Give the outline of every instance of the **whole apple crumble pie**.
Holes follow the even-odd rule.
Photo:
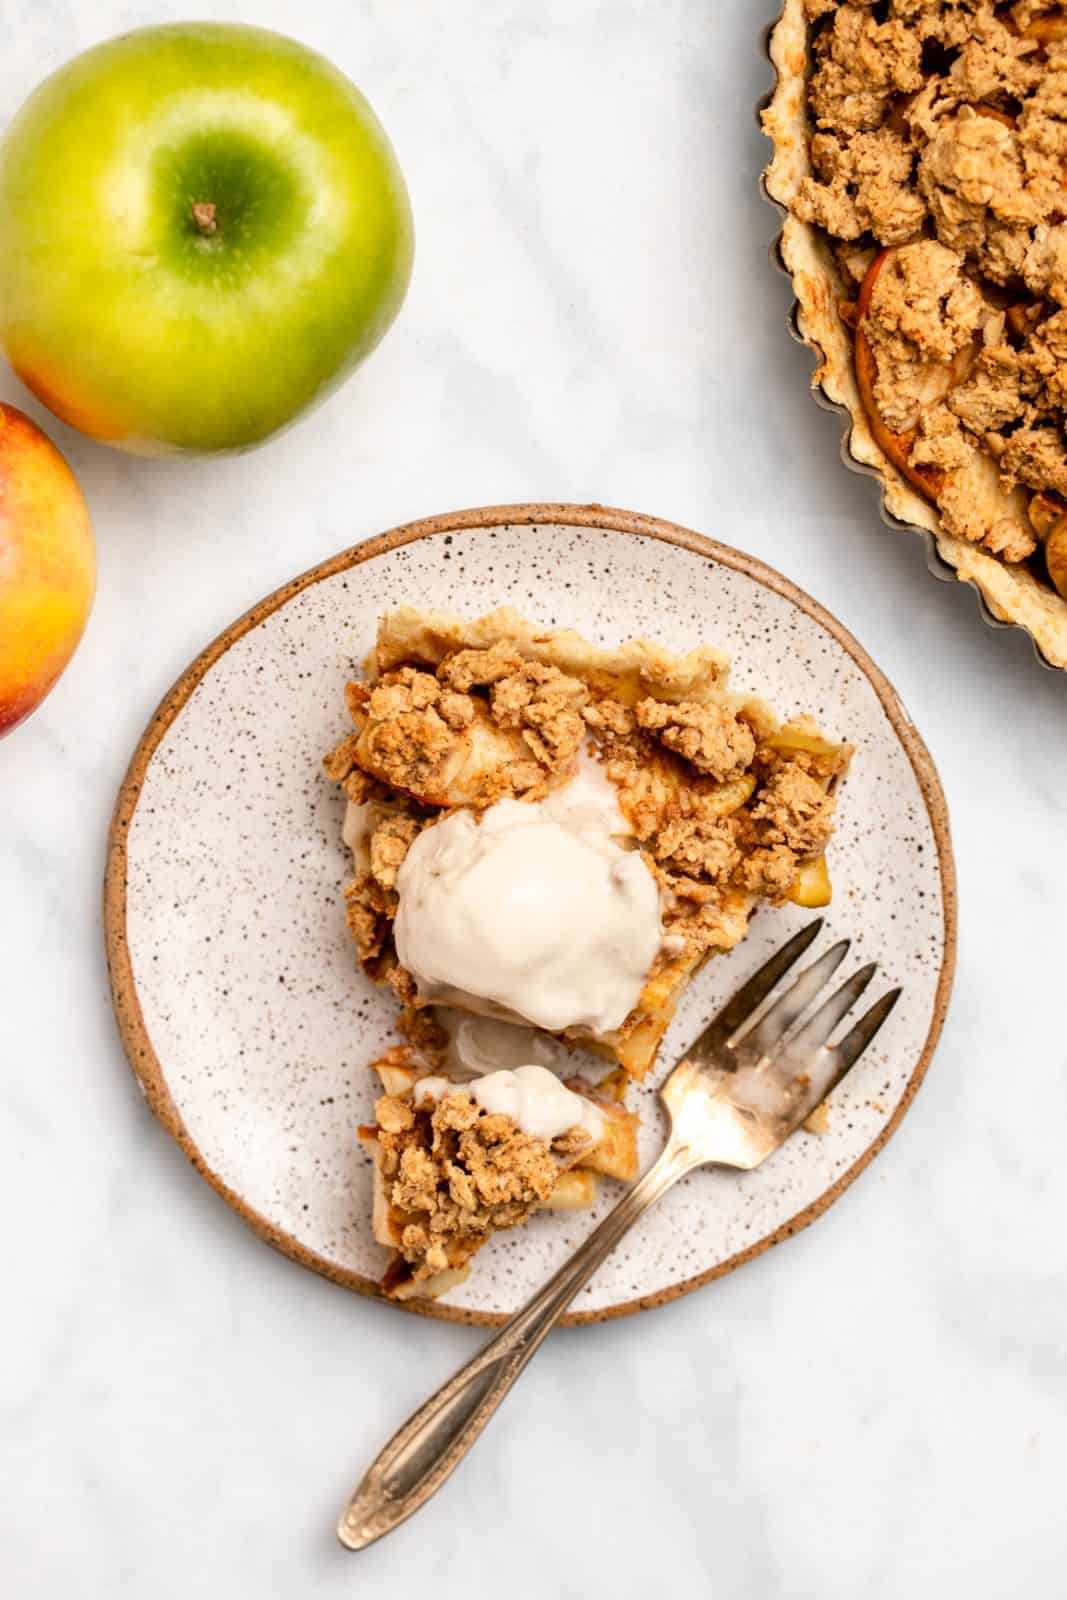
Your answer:
[[[771,45],[780,80],[764,122],[777,147],[766,187],[790,209],[781,248],[797,289],[801,330],[823,353],[818,382],[853,413],[852,454],[884,471],[889,509],[938,532],[941,552],[983,591],[996,614],[1026,625],[1054,665],[1067,662],[1067,9],[1033,0],[1001,5],[982,0],[788,0]]]
[[[403,1043],[375,1065],[386,1090],[374,1126],[361,1131],[376,1161],[375,1235],[396,1252],[385,1285],[394,1295],[442,1293],[491,1231],[521,1222],[537,1207],[588,1203],[595,1173],[631,1178],[636,1170],[635,1120],[622,1106],[627,1082],[648,1071],[686,983],[708,956],[738,943],[758,902],[824,905],[831,895],[824,854],[832,829],[836,786],[851,754],[805,718],[781,725],[763,701],[727,689],[728,660],[708,647],[678,658],[643,640],[605,652],[571,632],[538,630],[507,609],[474,621],[404,608],[383,617],[366,675],[344,690],[353,729],[324,760],[348,799],[343,832],[356,869],[344,892],[348,923],[364,970],[398,995]],[[452,1049],[449,1020],[466,1014],[522,1037],[516,1069],[478,1071]],[[576,1046],[605,1062],[596,1089],[565,1066]],[[538,1057],[536,1040],[552,1039],[561,1054],[551,1070]]]

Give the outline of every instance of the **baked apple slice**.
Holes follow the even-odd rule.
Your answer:
[[[864,326],[875,285],[893,250],[885,248],[874,257],[861,286],[857,302],[854,348],[856,378],[861,400],[875,441],[889,460],[910,483],[935,504],[944,487],[946,474],[942,469],[913,463],[911,457],[916,438],[916,431],[895,432],[887,426],[882,417],[874,394],[878,375],[876,359]],[[952,386],[952,379],[946,373],[946,393]]]
[[[1060,595],[1067,599],[1067,515],[1055,524],[1045,543],[1045,551],[1046,565],[1050,579]]]
[[[994,456],[976,445],[965,462],[950,469],[914,460],[918,430],[896,431],[886,423],[878,401],[879,362],[868,331],[871,303],[879,278],[897,251],[892,248],[880,251],[872,261],[861,286],[855,310],[854,365],[858,394],[874,441],[903,478],[937,508],[948,531],[971,542],[981,543],[1008,562],[1021,565],[1040,542],[1045,542],[1053,522],[1067,510],[1053,494],[1032,495],[1020,485],[1008,490],[1003,484]],[[923,407],[944,401],[967,379],[983,346],[983,334],[980,328],[947,363],[930,363],[929,392],[919,402]],[[1056,546],[1050,553],[1046,547],[1046,559],[1053,584],[1064,594],[1052,570],[1060,558]],[[1040,517],[1034,514],[1039,502],[1043,509]],[[1012,308],[1006,314],[1010,325]]]
[[[1047,491],[1034,494],[1029,507],[1029,518],[1039,538],[1043,541],[1046,567],[1050,581],[1061,596],[1067,599],[1067,505],[1057,496]]]

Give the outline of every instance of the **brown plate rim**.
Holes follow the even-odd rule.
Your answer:
[[[564,1324],[579,1325],[610,1320],[669,1302],[731,1271],[809,1225],[850,1186],[896,1130],[922,1082],[943,1027],[956,967],[957,889],[947,805],[933,760],[891,684],[857,640],[832,614],[791,581],[761,561],[679,525],[643,514],[592,504],[528,503],[475,508],[418,519],[344,550],[274,591],[236,620],[197,656],[165,695],[138,742],[118,794],[110,826],[104,887],[104,935],[113,1006],[122,1044],[151,1111],[208,1183],[261,1237],[292,1260],[351,1290],[415,1313],[457,1323],[498,1327],[507,1315],[438,1304],[387,1300],[374,1280],[330,1262],[258,1213],[209,1166],[183,1121],[146,1028],[134,978],[126,931],[127,839],[148,768],[160,742],[201,681],[228,649],[304,589],[418,540],[469,529],[535,524],[600,528],[672,544],[743,574],[791,602],[815,621],[843,647],[867,677],[909,759],[921,789],[935,839],[941,885],[944,944],[930,1027],[915,1067],[891,1118],[848,1170],[796,1216],[721,1263],[668,1288],[595,1311],[570,1313]]]

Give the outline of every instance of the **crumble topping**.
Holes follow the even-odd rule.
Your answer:
[[[947,472],[954,472],[964,468],[972,462],[975,453],[973,445],[965,438],[959,416],[948,404],[938,403],[927,406],[917,417],[917,436],[911,452],[911,459],[914,464]]]
[[[485,649],[463,648],[445,658],[438,670],[439,676],[455,690],[467,694],[472,688],[493,685],[522,670],[523,656],[509,641],[500,640]]]
[[[755,752],[755,738],[751,727],[727,707],[713,704],[703,705],[687,702],[671,704],[646,698],[635,707],[636,722],[639,727],[656,735],[664,747],[677,753],[699,772],[707,773],[722,783],[750,766]]]
[[[1006,439],[998,458],[1003,480],[1007,482],[1018,482],[1051,490],[1067,500],[1067,460],[1062,429],[1052,423],[1031,419]]]
[[[853,283],[880,246],[892,250],[874,281],[862,323],[874,357],[873,403],[913,466],[931,473],[922,480],[949,531],[1015,564],[1031,558],[1045,534],[1029,525],[1022,488],[1067,496],[1067,339],[1060,314],[1067,305],[1067,24],[1062,7],[1040,0],[1001,5],[979,0],[804,0],[812,38],[809,89],[811,174],[799,182],[794,214],[829,234],[847,282]]]
[[[412,1270],[409,1276],[418,1282],[465,1263],[492,1231],[518,1225],[549,1199],[563,1167],[592,1144],[589,1136],[582,1128],[572,1128],[549,1143],[520,1131],[510,1116],[487,1113],[465,1094],[447,1095],[435,1105],[414,1107],[409,1099],[384,1094],[375,1107],[380,1169],[402,1259]]]
[[[834,801],[822,785],[796,759],[779,764],[748,813],[748,826],[760,845],[782,846],[792,853],[796,860],[821,854],[831,836]]]
[[[411,844],[420,830],[420,824],[415,818],[402,814],[392,814],[384,817],[375,828],[369,838],[370,872],[375,881],[386,891],[395,888],[397,874]]]
[[[811,159],[817,178],[803,178],[796,206],[797,213],[804,220],[816,223],[841,240],[852,241],[869,232],[884,244],[903,244],[914,237],[926,216],[926,204],[914,189],[915,153],[905,137],[886,126],[845,139],[832,132],[817,132],[811,139]]]
[[[869,7],[845,3],[837,8],[828,26],[816,35],[815,66],[810,89],[811,106],[818,126],[854,134],[880,126],[895,95],[917,91],[922,86],[921,39],[895,16],[879,23]],[[821,4],[819,13],[826,15],[831,8]]]
[[[1007,344],[995,343],[982,350],[976,359],[967,380],[952,390],[947,399],[947,408],[960,423],[964,424],[970,434],[979,437],[1003,429],[1021,417],[1023,406],[1021,388],[1022,371],[1018,354]]]
[[[588,691],[582,681],[553,667],[532,662],[518,664],[514,671],[493,683],[490,693],[491,714],[500,727],[519,729],[536,760],[551,771],[557,771],[574,759],[583,740],[585,728],[581,712],[588,698]]]
[[[355,691],[362,689],[367,721],[366,738],[361,743],[360,755],[377,777],[391,786],[407,781],[414,789],[435,781],[447,758],[460,747],[460,730],[447,722],[439,709],[441,690],[432,674],[402,667],[382,680],[372,691],[356,684]]]
[[[1035,228],[1033,238],[1025,257],[1022,271],[1026,286],[1034,296],[1045,296],[1062,306],[1067,305],[1067,227],[1062,222],[1054,225],[1043,224]],[[1036,322],[1039,312],[1038,308],[1033,320]]]
[[[943,117],[918,161],[918,186],[929,208],[939,242],[963,256],[982,261],[986,276],[1001,284],[1020,273],[1030,240],[1026,230],[1040,222],[1043,209],[1040,196],[1028,191],[1019,139],[1014,129],[989,114],[964,103],[954,114]]]
[[[951,380],[951,362],[971,344],[986,307],[974,284],[962,274],[960,257],[941,245],[931,242],[904,246],[885,261],[874,283],[863,328],[876,360],[875,399],[886,425],[895,432],[906,432],[916,426],[923,406],[947,393]]]

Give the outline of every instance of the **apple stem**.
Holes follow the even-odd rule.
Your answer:
[[[200,233],[206,236],[212,235],[217,231],[216,208],[215,203],[205,202],[192,204],[192,213],[193,219]]]

